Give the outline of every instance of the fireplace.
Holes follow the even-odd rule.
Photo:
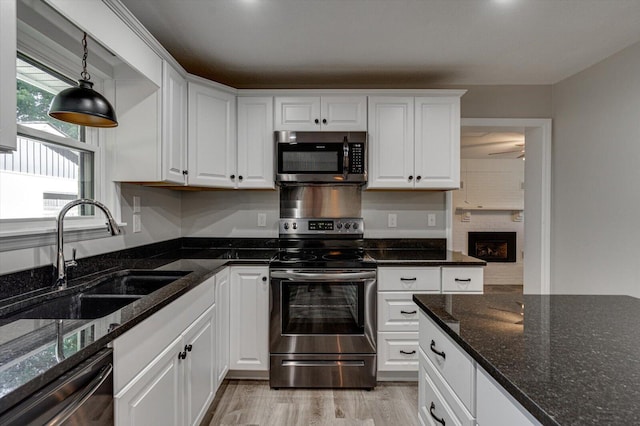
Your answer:
[[[516,262],[516,232],[468,232],[468,255],[477,258],[490,262]]]

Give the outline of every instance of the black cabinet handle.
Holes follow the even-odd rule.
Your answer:
[[[440,356],[444,359],[446,359],[446,355],[443,351],[439,351],[435,348],[435,344],[436,345],[434,340],[431,340],[431,342],[430,347],[431,351]]]
[[[412,311],[408,311],[400,310],[401,314],[409,315],[413,315],[417,313],[417,311],[416,310]]]
[[[422,178],[419,174],[416,178],[416,181],[420,181]]]
[[[240,182],[241,181],[243,180],[243,176],[241,175],[240,174],[238,178]]]
[[[184,352],[179,352],[178,357],[179,360],[183,360],[186,359],[187,353],[186,351],[182,351]]]
[[[266,282],[267,281],[267,277],[265,276],[263,276],[262,279],[263,282]]]
[[[185,352],[191,352],[193,347],[192,346],[191,344],[187,344],[189,345],[185,345]]]
[[[470,278],[466,279],[463,279],[455,278],[455,281],[458,282],[471,282],[471,279]]]
[[[315,124],[319,124],[319,119],[316,119],[314,120]]]
[[[416,353],[416,350],[415,350],[408,352],[407,352],[403,350],[398,351],[402,354],[407,355],[412,355]]]
[[[188,176],[188,171],[186,170],[184,170],[183,169],[182,174],[186,176],[187,174]]]
[[[407,278],[403,277],[401,277],[400,280],[403,281],[415,281],[417,280],[416,277]]]
[[[412,181],[413,179],[413,175],[410,175],[408,178],[409,181]]]
[[[327,124],[327,119],[323,119],[322,122],[323,124]]]
[[[235,174],[231,174],[233,175],[230,175],[230,177],[233,181],[235,178]]]
[[[431,402],[430,408],[429,411],[432,418],[443,426],[445,426],[445,422],[444,418],[439,418],[434,414],[435,406],[434,402]]]

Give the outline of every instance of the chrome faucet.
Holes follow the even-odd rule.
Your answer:
[[[63,237],[63,221],[65,216],[69,210],[77,206],[86,204],[96,206],[104,212],[107,218],[107,226],[108,230],[112,236],[120,234],[121,230],[108,209],[104,204],[92,199],[76,199],[65,205],[58,214],[56,223],[57,235],[57,256],[55,268],[56,268],[56,279],[53,285],[59,289],[65,289],[67,285],[66,267],[71,266],[76,266],[75,255],[75,248],[72,261],[65,261],[63,249],[64,244]]]

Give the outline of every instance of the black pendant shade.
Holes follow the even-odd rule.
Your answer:
[[[118,125],[116,115],[114,109],[104,96],[92,89],[93,83],[86,80],[79,80],[78,87],[67,88],[56,95],[51,104],[48,114],[52,117],[57,119],[63,121],[85,126],[96,127],[115,127]]]
[[[82,64],[83,70],[77,87],[72,87],[64,90],[57,94],[52,101],[48,113],[48,115],[59,120],[84,126],[97,127],[114,127],[118,126],[115,110],[105,97],[93,90],[93,84],[90,80],[90,75],[87,71],[87,58],[88,54],[87,41],[87,35],[85,31],[82,38],[83,53]]]

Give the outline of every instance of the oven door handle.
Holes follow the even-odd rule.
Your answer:
[[[332,282],[343,281],[345,282],[350,281],[372,279],[376,279],[376,271],[346,272],[306,272],[290,270],[274,270],[270,272],[271,278],[294,281],[292,280],[317,281],[334,281]]]

